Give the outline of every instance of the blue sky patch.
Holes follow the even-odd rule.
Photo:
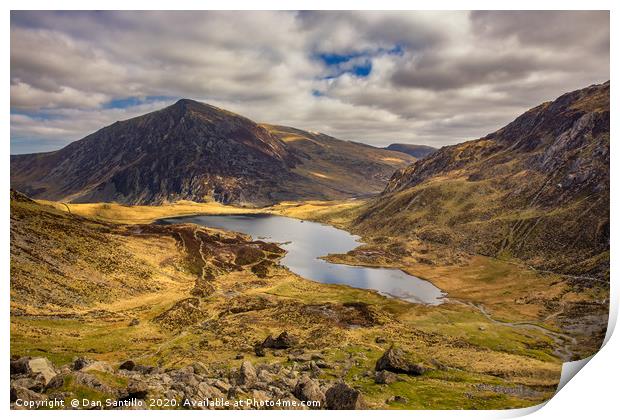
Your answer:
[[[146,103],[160,101],[170,101],[176,99],[175,97],[165,96],[148,96],[146,97],[130,97],[114,99],[110,101],[103,105],[103,109],[111,109],[118,108],[122,109],[126,108],[140,105]]]
[[[360,77],[368,77],[372,71],[372,57],[387,54],[400,56],[404,55],[404,49],[402,45],[397,44],[390,48],[379,48],[374,51],[352,52],[344,54],[332,53],[320,53],[315,55],[315,58],[323,63],[329,72],[327,76],[323,77],[325,79],[330,79],[339,77],[347,73]]]
[[[372,69],[371,54],[367,52],[356,52],[347,54],[323,53],[316,55],[316,58],[321,61],[328,68],[329,74],[323,78],[328,79],[339,77],[346,73],[352,74],[358,77],[366,77],[371,73]]]

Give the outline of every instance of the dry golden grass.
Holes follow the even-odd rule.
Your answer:
[[[40,204],[52,206],[60,210],[67,211],[77,215],[110,222],[125,224],[138,224],[151,223],[160,218],[201,214],[229,214],[252,213],[260,212],[263,210],[223,205],[217,202],[199,203],[188,201],[181,201],[173,203],[154,206],[143,205],[131,206],[123,205],[115,203],[86,203],[82,204],[66,203],[62,203],[44,200],[37,200]]]

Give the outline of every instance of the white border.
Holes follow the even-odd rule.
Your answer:
[[[4,370],[1,374],[5,384],[0,403],[0,409],[14,418],[82,418],[90,416],[115,417],[125,417],[125,412],[115,411],[93,412],[79,412],[65,411],[57,412],[9,411],[9,337],[10,333],[9,314],[10,291],[9,286],[10,253],[9,248],[9,207],[8,192],[9,188],[10,90],[10,62],[9,58],[10,40],[10,9],[22,10],[37,9],[79,10],[87,7],[100,10],[137,10],[148,9],[171,10],[213,9],[238,10],[286,10],[309,9],[344,10],[364,9],[369,10],[433,10],[494,9],[537,10],[555,9],[572,10],[584,9],[611,10],[611,45],[617,45],[618,10],[617,2],[603,0],[575,1],[526,0],[501,2],[485,0],[458,1],[454,0],[436,0],[432,2],[388,0],[376,1],[328,0],[303,1],[265,0],[259,2],[247,0],[230,0],[223,2],[188,0],[177,0],[173,2],[161,2],[130,0],[91,1],[87,3],[75,0],[55,1],[24,0],[5,2],[5,12],[2,17],[4,54],[3,79],[6,83],[2,117],[2,127],[5,134],[2,144],[4,164],[1,168],[5,199],[1,201],[2,216],[0,220],[4,237],[1,245],[3,253],[2,267],[4,275],[0,284],[0,294],[3,300],[2,321],[2,338]],[[613,280],[612,287],[609,330],[604,348],[595,355],[575,380],[570,381],[547,404],[523,410],[490,411],[394,411],[378,413],[374,411],[356,411],[353,415],[360,418],[374,418],[377,414],[394,418],[474,419],[512,418],[531,413],[529,419],[607,419],[618,412],[618,398],[616,378],[620,377],[619,361],[620,345],[618,338],[611,335],[618,314],[618,296],[616,284]],[[272,418],[294,415],[303,418],[319,417],[338,418],[345,413],[330,411],[309,411],[211,412],[183,412],[184,416],[205,416],[223,418],[238,418],[243,415]],[[179,415],[179,412],[143,411],[134,411],[129,415],[134,418],[159,418]],[[613,182],[611,188],[611,210],[617,209],[618,189]],[[611,150],[611,165],[612,177],[619,165],[615,145]],[[612,47],[610,67],[612,75],[617,75],[616,56]],[[616,223],[611,223],[611,237],[612,243],[619,237]],[[612,82],[612,104],[616,103],[615,89]],[[611,259],[612,274],[616,272],[615,261]],[[611,126],[615,120],[612,112]]]

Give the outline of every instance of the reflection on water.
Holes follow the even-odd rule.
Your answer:
[[[250,214],[248,215],[218,215],[196,216],[162,219],[159,223],[194,223],[200,225],[248,234],[257,239],[282,243],[281,247],[287,250],[286,256],[282,259],[282,263],[293,272],[305,278],[324,283],[343,284],[359,288],[376,290],[382,294],[412,302],[434,305],[442,303],[444,294],[442,291],[429,282],[407,274],[400,270],[395,269],[360,267],[331,263],[318,258],[331,253],[345,253],[359,246],[358,237],[330,226],[286,217],[263,214]]]

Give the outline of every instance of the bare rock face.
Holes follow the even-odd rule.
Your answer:
[[[425,368],[419,364],[411,363],[401,349],[395,349],[391,346],[381,357],[377,362],[375,368],[376,372],[383,371],[387,371],[395,373],[402,373],[417,376],[421,375],[425,372]]]
[[[325,395],[326,399],[326,406],[328,409],[341,410],[349,410],[362,409],[364,408],[364,404],[361,392],[349,386],[343,382],[340,382],[328,389]]]

